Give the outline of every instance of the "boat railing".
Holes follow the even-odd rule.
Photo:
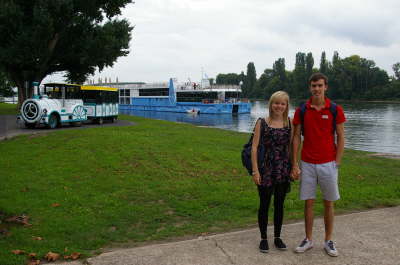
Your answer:
[[[231,85],[219,84],[217,85],[212,85],[208,88],[211,89],[218,89],[229,90],[233,91],[231,90],[236,90],[241,91],[241,89],[239,85]]]
[[[162,88],[169,87],[169,84],[166,82],[158,82],[154,83],[148,83],[144,84],[141,88]]]
[[[203,99],[200,101],[204,104],[213,104],[230,103],[246,103],[250,101],[246,98],[228,98],[224,100],[218,99]]]

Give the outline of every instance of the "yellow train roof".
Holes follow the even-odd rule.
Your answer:
[[[97,90],[114,91],[118,91],[118,89],[116,88],[110,87],[94,86],[85,85],[81,85],[81,90]]]
[[[113,87],[94,86],[88,85],[71,84],[61,83],[60,83],[48,83],[43,85],[48,86],[56,85],[63,86],[75,86],[80,87],[81,90],[95,90],[100,91],[98,90],[107,91],[118,91],[118,89]]]

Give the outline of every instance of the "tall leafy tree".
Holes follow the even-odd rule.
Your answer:
[[[293,71],[292,78],[292,84],[290,94],[294,97],[304,98],[306,96],[307,90],[307,84],[306,63],[306,54],[299,51],[296,55],[295,67]]]
[[[392,67],[392,68],[395,74],[395,78],[398,80],[400,80],[400,62],[395,63]]]
[[[284,58],[280,58],[274,62],[271,77],[272,77],[268,83],[266,90],[268,94],[267,97],[268,97],[273,93],[279,90],[281,90],[288,91],[287,74],[286,75],[285,64],[285,60]]]
[[[257,87],[260,89],[260,93],[259,98],[263,98],[264,99],[269,98],[270,94],[271,96],[271,91],[267,90],[269,89],[269,84],[273,78],[274,77],[274,73],[273,69],[268,69],[267,67],[261,75],[259,79],[257,81]]]
[[[313,72],[314,63],[314,59],[313,56],[311,52],[309,52],[308,54],[307,52],[306,61],[306,71],[307,81],[308,79],[312,74]]]
[[[87,76],[94,73],[97,68],[101,71],[104,67],[112,66],[119,56],[126,56],[129,52],[129,44],[132,28],[127,20],[118,18],[122,9],[133,0],[88,0],[84,1],[76,0],[1,0],[0,5],[0,35],[3,39],[0,43],[0,69],[7,73],[19,89],[19,103],[32,94],[32,87],[23,90],[26,83],[30,85],[35,81],[40,83],[45,76],[55,72],[65,71],[69,80],[80,83],[84,82]]]
[[[240,76],[239,74],[239,79],[242,83],[243,84],[245,82],[246,76],[244,73],[244,71],[241,71]]]
[[[234,73],[229,73],[227,74],[218,74],[216,78],[216,83],[219,84],[237,85],[239,85],[240,80],[240,76],[238,74]]]
[[[360,89],[362,92],[363,95],[373,84],[371,79],[373,71],[372,69],[375,68],[375,63],[374,61],[363,58],[361,58],[360,61],[359,69],[360,75],[359,86],[360,84]]]
[[[255,67],[253,62],[249,62],[247,65],[247,69],[246,74],[244,77],[244,79],[242,89],[243,96],[248,97],[253,97],[254,91],[254,87],[257,81],[256,67]]]
[[[249,62],[247,66],[247,71],[245,81],[243,86],[244,86],[243,92],[244,96],[248,96],[246,97],[252,96],[253,92],[257,79],[255,66],[253,62]]]
[[[319,72],[324,74],[328,74],[328,62],[326,58],[326,54],[324,50],[321,55],[320,64]]]
[[[332,59],[332,63],[328,64],[329,65],[328,70],[329,85],[328,86],[328,96],[331,98],[341,98],[339,87],[340,87],[339,80],[339,79],[342,74],[342,64],[341,59],[338,52],[336,51],[335,50]]]

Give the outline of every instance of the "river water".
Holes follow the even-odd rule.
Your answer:
[[[346,148],[374,152],[378,152],[394,154],[400,154],[400,103],[354,103],[349,102],[345,103],[340,103],[344,108],[347,121],[345,125]],[[265,117],[267,114],[267,103],[262,101],[256,101],[252,103],[252,109],[250,114],[228,115],[230,114],[217,115],[203,114],[195,115],[183,113],[156,112],[150,111],[121,111],[121,113],[155,119],[169,120],[169,121],[190,123],[200,126],[206,126],[236,131],[243,132],[248,132],[252,131],[254,124],[258,117]],[[290,116],[293,117],[294,113],[294,106],[298,106],[298,102],[291,102]]]

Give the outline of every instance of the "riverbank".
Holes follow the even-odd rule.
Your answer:
[[[216,233],[256,226],[258,196],[254,185],[241,164],[239,151],[250,135],[236,132],[122,115],[122,119],[134,122],[136,126],[97,128],[90,128],[83,130],[54,130],[45,135],[20,136],[0,142],[0,153],[7,154],[0,157],[1,178],[0,201],[1,235],[0,248],[6,251],[0,252],[0,264],[24,264],[26,257],[10,253],[17,249],[36,253],[41,258],[50,251],[67,255],[77,251],[84,257],[101,253],[100,248],[114,246],[134,246],[153,241]],[[400,205],[399,161],[378,157],[372,157],[366,152],[346,150],[340,174],[341,200],[336,204],[338,214],[385,206]],[[302,219],[303,203],[298,200],[298,183],[296,182],[286,200],[286,222]],[[27,215],[28,227],[5,222],[8,217]],[[323,208],[319,200],[315,206],[316,214],[321,216]]]
[[[340,99],[335,99],[334,102],[341,103],[387,103],[400,104],[400,100],[372,100],[354,99],[350,100]],[[305,99],[291,98],[291,101],[298,102],[306,102],[308,99],[309,98]],[[266,101],[266,99],[260,99],[252,98],[248,100],[255,101]]]

